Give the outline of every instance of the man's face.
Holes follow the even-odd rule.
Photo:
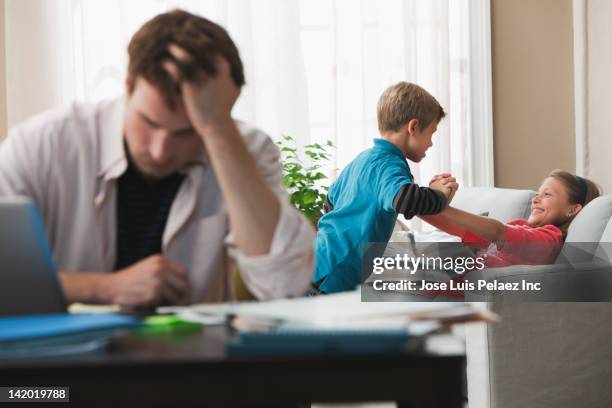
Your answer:
[[[128,94],[128,98],[124,128],[124,136],[131,156],[137,167],[144,175],[153,179],[158,179],[170,175],[198,157],[203,149],[203,142],[190,123],[182,101],[178,97],[175,111],[171,111],[159,90],[142,78],[138,77],[135,82],[133,91]]]
[[[407,128],[406,146],[407,158],[413,162],[418,163],[426,156],[426,152],[432,145],[432,136],[437,130],[437,123],[434,119],[427,127],[423,129],[418,125],[418,121],[414,119],[408,123]]]

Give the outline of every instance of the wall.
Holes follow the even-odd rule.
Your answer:
[[[491,0],[492,59],[495,181],[497,187],[536,189],[543,178],[553,169],[560,168],[575,172],[575,150],[573,62],[572,0]]]
[[[612,108],[612,81],[610,75],[612,71],[612,28],[610,24],[612,20],[612,2],[608,0],[588,0],[586,4],[586,50],[584,63],[586,67],[586,103],[583,107],[587,113],[586,118],[586,136],[582,138],[582,155],[584,176],[594,179],[602,188],[605,194],[612,194],[612,175],[610,163],[610,154],[612,150],[612,124],[609,119]]]
[[[5,41],[5,17],[4,0],[0,0],[0,141],[5,137],[7,129],[6,128],[7,119],[6,112],[7,112],[6,105],[6,77],[5,70],[6,64]]]

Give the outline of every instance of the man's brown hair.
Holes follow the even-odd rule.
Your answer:
[[[199,73],[203,72],[214,77],[216,73],[214,62],[216,56],[222,56],[229,62],[231,76],[236,85],[241,87],[245,82],[242,62],[237,48],[225,29],[205,18],[178,9],[158,15],[144,24],[133,36],[128,46],[128,54],[129,58],[127,86],[129,93],[133,91],[136,79],[140,76],[159,89],[170,108],[174,109],[176,105],[175,98],[180,93],[176,83],[164,69],[162,65],[165,60],[173,60],[178,66],[183,78],[190,80],[196,78]],[[193,57],[193,62],[189,64],[179,63],[168,51],[170,44],[175,44],[186,50]]]
[[[435,98],[423,88],[415,84],[406,82],[400,82],[391,86],[385,90],[379,99],[377,109],[378,128],[381,133],[393,131],[399,131],[401,127],[413,119],[417,119],[420,130],[427,128],[435,119],[436,123],[446,116],[444,110]]]

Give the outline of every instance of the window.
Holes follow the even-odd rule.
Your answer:
[[[328,171],[332,177],[361,151],[369,146],[377,135],[376,102],[381,92],[392,83],[402,80],[416,82],[435,95],[448,113],[434,138],[434,145],[423,162],[411,167],[418,182],[425,184],[434,173],[451,170],[463,185],[493,185],[489,0],[274,0],[260,1],[238,0],[144,0],[129,2],[117,0],[6,0],[8,121],[11,125],[38,111],[76,99],[92,101],[119,95],[123,92],[125,70],[127,62],[126,47],[131,36],[144,21],[161,12],[179,7],[204,16],[224,26],[237,43],[244,61],[247,83],[234,112],[236,117],[250,122],[265,130],[274,138],[290,133],[300,144],[331,139],[338,145],[334,162]],[[33,26],[30,21],[43,22]]]

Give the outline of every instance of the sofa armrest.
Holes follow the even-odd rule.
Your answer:
[[[610,298],[611,265],[588,263],[577,265],[561,264],[530,266],[521,265],[470,272],[466,277],[472,280],[511,282],[523,281],[546,283],[548,293],[527,299],[510,292],[466,293],[466,300],[476,301],[475,306],[497,313],[500,317],[500,323],[489,325],[469,325],[466,329],[468,396],[470,407],[480,408],[499,407],[540,407],[611,406],[612,390],[609,385],[612,350],[609,345],[612,334],[612,309],[607,302]],[[539,300],[553,300],[547,303]]]
[[[481,282],[510,287],[518,285],[519,290],[490,290],[484,289],[466,292],[466,301],[485,301],[489,302],[498,301],[567,301],[606,302],[612,300],[612,265],[605,263],[594,263],[590,262],[581,264],[519,265],[497,268],[488,268],[478,271],[473,271],[466,275],[466,279],[477,284]],[[525,286],[539,285],[540,290],[522,290]]]

